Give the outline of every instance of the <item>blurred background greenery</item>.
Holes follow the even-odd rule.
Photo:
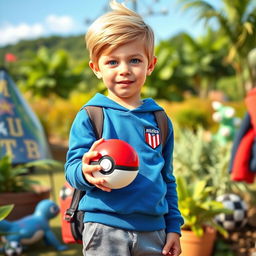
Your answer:
[[[248,56],[252,49],[256,48],[256,3],[252,0],[222,0],[220,8],[216,8],[207,1],[185,0],[179,0],[185,11],[193,11],[199,22],[205,21],[205,32],[197,38],[185,33],[180,33],[168,39],[157,42],[155,51],[158,61],[156,68],[147,81],[143,89],[143,97],[153,97],[160,105],[164,107],[168,115],[173,120],[177,144],[174,158],[177,175],[183,175],[189,180],[206,179],[209,185],[214,187],[215,191],[212,196],[216,196],[217,192],[235,191],[243,195],[249,188],[245,183],[238,186],[230,181],[228,171],[229,154],[224,154],[231,151],[231,143],[221,147],[215,142],[210,143],[205,137],[210,136],[216,132],[219,124],[213,121],[212,116],[213,112],[212,101],[217,100],[235,109],[237,117],[243,118],[246,111],[244,100],[247,91],[256,86],[252,70],[249,65]],[[84,43],[84,35],[65,37],[54,36],[32,40],[24,40],[12,45],[8,45],[0,48],[0,66],[5,66],[9,71],[16,84],[40,119],[50,142],[66,147],[70,127],[75,116],[80,107],[85,103],[97,92],[106,93],[105,87],[94,75],[88,67],[89,58]],[[58,253],[42,244],[33,244],[25,255],[81,255],[81,245],[72,245],[69,251]],[[63,169],[54,174],[56,198],[64,182]],[[60,238],[60,218],[56,218],[50,223]],[[41,174],[36,178],[47,182],[48,176]],[[14,58],[8,61],[5,56],[11,53]]]
[[[193,11],[194,16],[198,18],[198,22],[205,21],[205,30],[203,34],[196,38],[186,33],[180,33],[166,40],[157,42],[156,49],[156,55],[159,59],[155,70],[148,80],[143,92],[144,96],[175,101],[185,100],[185,95],[189,94],[194,96],[207,97],[212,90],[221,90],[227,100],[242,100],[246,91],[252,84],[252,80],[248,66],[248,54],[256,45],[255,29],[256,25],[256,3],[251,0],[236,1],[222,0],[219,9],[207,1],[178,0],[185,11]],[[72,92],[94,93],[98,91],[104,91],[102,84],[98,82],[88,67],[88,54],[85,49],[83,35],[79,36],[63,37],[55,36],[33,40],[24,40],[14,45],[10,45],[0,48],[0,65],[6,65],[19,86],[24,92],[29,91],[33,96],[46,97],[53,95],[64,98],[68,98]],[[5,63],[5,53],[12,53],[17,57],[17,61]]]
[[[199,124],[206,128],[215,129],[211,117],[211,100],[225,101],[234,106],[239,117],[244,116],[245,108],[243,102],[247,90],[253,87],[254,82],[248,60],[248,55],[252,49],[256,47],[256,2],[247,0],[239,1],[222,0],[219,10],[207,1],[179,0],[185,11],[192,10],[199,21],[205,21],[205,32],[196,38],[186,33],[180,33],[166,40],[157,42],[155,54],[158,58],[158,62],[154,71],[147,81],[143,89],[143,97],[153,97],[164,105],[170,117],[181,126],[193,127]],[[68,130],[76,112],[96,92],[105,92],[105,87],[95,77],[88,66],[88,53],[85,48],[83,35],[80,36],[62,37],[55,36],[33,40],[24,40],[14,45],[10,45],[0,48],[0,65],[6,66],[20,89],[36,111],[50,136],[54,135],[63,139],[67,139]],[[15,56],[15,61],[6,61],[5,56],[10,53]],[[45,111],[50,115],[44,116]]]

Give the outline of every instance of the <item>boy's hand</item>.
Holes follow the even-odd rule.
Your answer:
[[[93,143],[93,144],[89,151],[83,155],[82,162],[82,170],[85,177],[88,182],[103,190],[103,191],[110,192],[111,190],[111,189],[105,186],[105,180],[102,178],[96,178],[91,174],[96,171],[100,171],[102,169],[100,165],[90,165],[91,159],[99,155],[97,151],[94,151],[95,147],[104,141],[104,139],[102,138]]]
[[[167,233],[166,242],[166,243],[162,251],[163,256],[164,255],[177,256],[181,254],[180,237],[180,235],[176,233]]]

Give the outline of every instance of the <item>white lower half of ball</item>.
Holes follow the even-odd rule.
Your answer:
[[[112,171],[114,172],[104,174],[99,171],[97,172],[93,172],[93,176],[97,178],[104,178],[107,183],[106,186],[112,189],[119,189],[124,187],[130,184],[136,177],[138,173],[138,170],[122,170],[116,169]]]

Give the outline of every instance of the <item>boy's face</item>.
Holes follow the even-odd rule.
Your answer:
[[[120,46],[114,50],[110,52],[103,52],[98,61],[98,65],[90,61],[90,66],[98,78],[102,78],[104,83],[108,90],[108,96],[114,100],[118,102],[125,102],[131,104],[140,104],[140,97],[142,86],[144,85],[147,75],[150,75],[153,70],[156,63],[156,58],[155,58],[149,62],[146,54],[143,40],[137,39],[130,43],[125,44]]]

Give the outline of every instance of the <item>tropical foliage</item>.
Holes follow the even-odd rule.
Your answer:
[[[67,51],[70,55],[72,59],[80,59],[87,58],[88,56],[84,43],[83,34],[78,36],[61,37],[59,36],[52,36],[45,38],[40,38],[32,40],[23,40],[13,45],[8,45],[4,47],[0,48],[0,65],[4,65],[5,54],[9,52],[17,56],[19,61],[27,60],[34,57],[35,53],[43,46],[47,48],[50,52],[52,54],[59,49],[63,49]]]
[[[192,9],[196,11],[197,20],[205,20],[209,24],[213,20],[217,23],[218,27],[219,36],[225,38],[228,43],[228,48],[226,54],[226,61],[231,64],[236,72],[239,85],[241,89],[245,91],[245,71],[248,71],[247,57],[250,50],[254,48],[256,44],[255,27],[256,29],[256,4],[254,0],[222,0],[220,6],[214,5],[214,2],[211,3],[205,0],[180,0],[184,5],[184,9]]]
[[[63,50],[57,50],[54,54],[50,54],[47,48],[40,48],[37,53],[36,57],[27,62],[21,69],[21,73],[24,77],[23,83],[20,83],[21,87],[25,87],[25,89],[29,91],[34,95],[38,95],[44,97],[48,97],[53,94],[57,95],[64,98],[67,98],[69,94],[77,85],[82,79],[81,75],[76,73],[71,67],[69,63],[69,58],[67,53]]]
[[[203,97],[211,90],[221,89],[230,99],[243,99],[245,87],[249,85],[250,73],[247,59],[248,53],[256,46],[255,18],[256,14],[256,3],[252,0],[238,1],[224,0],[216,2],[211,2],[204,0],[179,0],[183,8],[195,10],[195,16],[201,21],[206,21],[205,32],[199,37],[193,37],[189,34],[181,32],[171,38],[157,43],[156,48],[156,54],[158,58],[157,66],[143,89],[143,96],[175,101],[182,100],[186,92]],[[71,91],[76,90],[86,93],[91,93],[97,91],[104,92],[104,87],[95,77],[88,67],[88,53],[85,48],[83,35],[74,37],[52,37],[20,42],[15,45],[0,48],[0,59],[4,61],[4,55],[9,52],[14,53],[18,58],[17,62],[7,65],[16,81],[23,81],[19,83],[26,90],[31,90],[35,94],[45,97],[53,93],[65,98]],[[43,45],[46,49],[41,49]]]
[[[213,90],[216,89],[216,83],[222,76],[230,76],[234,74],[233,70],[230,65],[225,65],[223,61],[225,54],[225,50],[227,43],[225,39],[217,36],[216,32],[209,29],[204,37],[196,39],[185,33],[181,33],[167,41],[160,42],[156,49],[156,55],[158,58],[158,62],[153,74],[148,78],[147,89],[155,98],[174,100],[181,100],[184,91],[189,91],[193,94],[204,96],[206,96],[209,90]]]

